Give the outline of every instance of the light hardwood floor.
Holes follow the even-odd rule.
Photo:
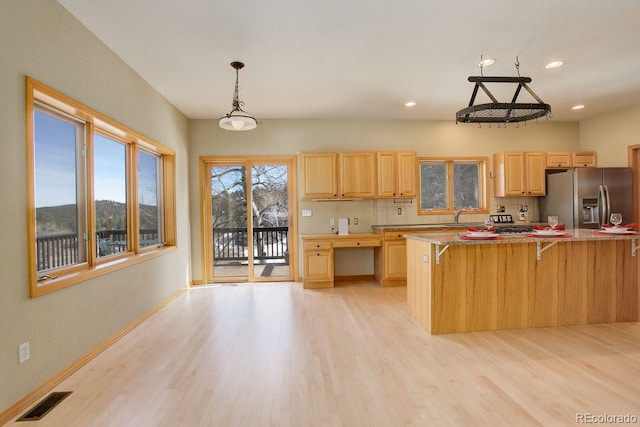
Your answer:
[[[9,423],[18,426],[267,426],[499,426],[548,426],[575,425],[576,413],[635,415],[640,419],[640,323],[611,324],[471,333],[431,336],[409,317],[406,301],[406,288],[381,288],[370,282],[346,282],[333,289],[303,290],[301,283],[278,283],[192,288],[55,388],[74,393],[38,423]]]

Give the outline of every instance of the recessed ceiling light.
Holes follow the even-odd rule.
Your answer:
[[[483,67],[489,66],[494,64],[496,61],[496,59],[494,58],[488,58],[486,59],[482,59],[482,60],[478,62],[478,66]]]
[[[404,103],[405,107],[414,107],[416,104],[416,102],[412,101]]]
[[[557,61],[553,61],[545,65],[545,68],[550,69],[557,68],[563,65],[564,63],[564,61],[560,60],[555,60]]]
[[[585,107],[585,105],[581,104],[579,104],[574,106],[573,105],[572,110],[577,110],[584,109]]]

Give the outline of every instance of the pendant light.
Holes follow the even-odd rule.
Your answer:
[[[244,67],[244,63],[240,62],[233,62],[230,64],[236,71],[236,79],[232,107],[231,111],[219,119],[219,126],[224,129],[235,131],[243,131],[255,129],[261,123],[247,113],[241,108],[244,104],[244,102],[238,99],[239,92],[238,79],[238,71]]]

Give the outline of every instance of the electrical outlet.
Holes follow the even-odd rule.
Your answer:
[[[330,226],[335,226],[335,222],[334,218],[330,218],[329,223]]]
[[[310,209],[303,209],[302,212],[302,216],[305,217],[311,217],[312,215],[312,210]]]
[[[400,207],[397,208],[397,213],[398,215],[402,215],[402,208]]]
[[[358,218],[356,217],[354,217],[353,222],[354,225],[358,225]]]
[[[20,365],[30,359],[30,344],[28,341],[18,346],[19,360]]]

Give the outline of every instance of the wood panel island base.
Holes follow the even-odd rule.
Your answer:
[[[425,234],[407,234],[407,296],[411,317],[433,334],[490,330],[638,321],[638,260],[640,256],[636,252],[639,235],[621,235],[601,236],[591,230],[567,230],[571,237],[561,238],[545,238],[518,236],[506,236],[497,240],[463,240],[459,233]]]

